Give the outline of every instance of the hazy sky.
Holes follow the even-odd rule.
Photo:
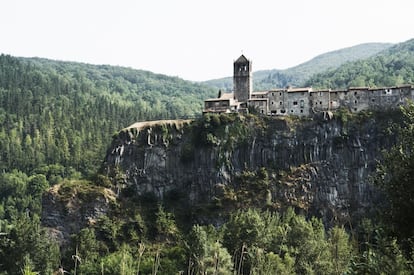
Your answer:
[[[99,64],[111,64],[153,71],[190,80],[205,80],[232,75],[232,62],[242,53],[253,60],[253,70],[293,67],[322,53],[367,42],[402,42],[414,37],[414,1],[410,0],[258,0],[251,1],[239,0],[112,0],[1,0],[0,5],[0,53],[29,57],[37,56],[53,59]]]

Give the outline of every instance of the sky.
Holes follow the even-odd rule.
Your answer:
[[[398,43],[414,38],[414,22],[413,17],[414,1],[409,0],[236,0],[73,0],[1,0],[0,5],[0,53],[24,57],[40,57],[58,60],[73,61],[95,64],[109,64],[151,71],[194,81],[208,80],[232,75],[233,61],[243,54],[253,62],[253,70],[274,69],[283,69],[295,66],[323,53],[368,42],[385,42]]]

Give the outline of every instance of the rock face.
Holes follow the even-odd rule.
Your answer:
[[[51,236],[55,239],[63,246],[70,238],[71,234],[78,233],[80,229],[95,223],[98,218],[106,214],[110,209],[111,205],[115,200],[115,194],[109,189],[92,186],[85,192],[80,192],[81,188],[89,184],[81,182],[75,184],[66,182],[63,183],[53,186],[48,192],[44,194],[42,206],[42,225],[48,229]]]
[[[180,190],[185,193],[190,204],[211,201],[221,193],[219,186],[231,186],[236,188],[234,178],[245,170],[254,171],[262,167],[270,171],[270,190],[272,203],[290,204],[309,213],[320,216],[327,222],[337,219],[344,221],[369,209],[377,198],[377,193],[369,179],[381,157],[381,150],[392,147],[396,138],[385,133],[390,119],[388,115],[365,115],[361,114],[348,117],[335,116],[331,121],[320,118],[301,120],[289,118],[266,118],[211,116],[195,122],[168,121],[130,127],[120,132],[114,139],[103,166],[109,175],[116,175],[139,194],[152,193],[161,199],[171,190]]]

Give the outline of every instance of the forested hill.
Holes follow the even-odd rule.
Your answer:
[[[325,72],[314,76],[307,81],[305,85],[317,88],[339,88],[367,86],[372,87],[383,87],[414,83],[414,39],[398,44],[370,58],[345,64],[336,69]]]
[[[335,69],[347,62],[349,62],[364,59],[373,56],[386,49],[392,46],[392,44],[386,43],[366,43],[322,54],[306,62],[291,68],[280,70],[276,69],[257,71],[253,73],[254,89],[257,90],[286,87],[287,85],[298,86],[302,86],[305,81],[309,79],[312,75],[326,71],[329,69]],[[206,81],[205,83],[214,87],[227,90],[232,90],[232,78],[230,77],[219,79]]]
[[[133,69],[104,65],[100,66],[68,62],[61,62],[36,58],[18,58],[6,55],[0,55],[0,169],[6,171],[17,169],[26,172],[31,172],[41,169],[56,169],[64,176],[77,171],[86,174],[94,171],[101,160],[113,133],[137,121],[164,118],[192,117],[201,113],[203,99],[210,97],[216,93],[211,88],[177,78]]]

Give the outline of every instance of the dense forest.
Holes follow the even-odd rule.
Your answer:
[[[386,194],[377,216],[363,217],[351,228],[339,223],[327,229],[319,218],[307,218],[291,208],[277,211],[252,204],[223,213],[223,224],[192,223],[196,211],[180,200],[179,194],[159,200],[149,194],[139,196],[127,189],[117,190],[116,183],[98,172],[113,133],[137,121],[165,118],[196,117],[195,125],[207,125],[217,120],[231,124],[232,120],[227,117],[198,117],[202,107],[202,100],[217,94],[214,90],[203,85],[148,72],[109,66],[100,66],[40,59],[27,59],[1,55],[0,60],[0,168],[0,274],[62,274],[63,270],[70,274],[334,274],[412,274],[414,270],[414,226],[411,214],[414,210],[413,195],[414,105],[407,106],[398,111],[387,132],[397,136],[397,144],[386,153],[372,182]],[[391,48],[380,55],[366,60],[347,64],[324,75],[315,76],[309,83],[318,87],[340,87],[361,84],[379,86],[412,83],[414,78],[413,40]],[[86,203],[101,195],[108,199],[110,211],[74,234],[64,243],[58,243],[42,225],[42,197],[53,188],[60,191],[55,195],[68,202],[75,197],[79,203]],[[251,197],[267,186],[268,172],[263,169],[241,175],[243,190],[239,195]],[[341,116],[349,123],[358,123],[360,117],[346,113]],[[211,204],[197,211],[211,211]]]
[[[137,121],[166,118],[195,117],[201,113],[203,99],[216,94],[209,88],[177,78],[124,68],[107,66],[96,66],[77,63],[59,62],[42,59],[24,59],[1,55],[0,60],[0,138],[0,168],[3,172],[18,169],[24,172],[31,172],[52,169],[62,171],[56,172],[65,175],[79,173],[84,176],[95,172],[103,158],[113,133]]]

